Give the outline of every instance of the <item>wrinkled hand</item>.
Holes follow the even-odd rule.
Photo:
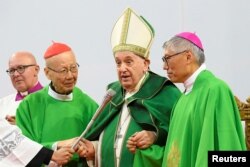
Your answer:
[[[56,162],[57,165],[62,165],[68,163],[71,158],[72,158],[74,151],[71,147],[72,146],[65,146],[67,147],[63,147],[58,150],[54,151],[54,152],[51,159],[52,161]]]
[[[74,137],[76,138],[67,139],[67,140],[58,141],[57,146],[58,150],[59,149],[62,147],[71,146],[74,142],[74,141],[78,139],[78,137]]]
[[[83,140],[80,140],[77,146],[75,151],[78,153],[80,157],[83,157],[87,159],[88,160],[94,160],[95,158],[95,150],[93,144],[91,143],[92,142],[86,139],[81,139]]]
[[[15,116],[8,115],[7,114],[5,118],[10,124],[15,125],[16,123],[16,121]]]
[[[144,131],[137,132],[130,137],[129,138],[127,142],[127,148],[128,148],[130,152],[135,153],[136,149],[136,148],[145,149],[151,146],[154,142],[156,138],[155,132],[151,131],[147,131],[143,130]]]

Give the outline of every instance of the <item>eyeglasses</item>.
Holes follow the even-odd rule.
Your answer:
[[[187,50],[185,50],[180,52],[179,52],[172,55],[165,55],[162,57],[162,61],[168,65],[168,61],[173,57],[181,54],[185,52],[187,52]]]
[[[75,65],[70,66],[70,68],[63,67],[62,69],[58,70],[53,69],[49,67],[46,67],[49,69],[53,71],[62,75],[64,75],[68,74],[69,70],[71,73],[76,73],[78,71],[79,65],[77,62]]]
[[[33,66],[37,66],[34,64],[30,64],[32,65],[22,65],[18,66],[15,68],[11,68],[5,71],[9,74],[7,75],[13,76],[16,70],[19,74],[20,74],[24,73],[26,68]]]

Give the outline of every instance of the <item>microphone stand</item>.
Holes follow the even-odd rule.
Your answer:
[[[109,89],[106,94],[101,105],[97,110],[93,116],[91,120],[88,124],[86,128],[75,142],[73,143],[71,149],[72,147],[75,151],[77,145],[82,138],[84,137],[87,132],[91,127],[96,119],[102,111],[107,104],[112,98],[116,93],[114,90],[110,89]]]

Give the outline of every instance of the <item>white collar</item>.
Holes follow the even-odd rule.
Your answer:
[[[188,94],[190,91],[191,93],[191,91],[193,87],[193,85],[197,77],[200,73],[201,72],[205,70],[206,69],[206,65],[203,63],[189,78],[184,82],[185,92],[183,93]]]
[[[28,95],[28,91],[24,91],[26,92],[21,92],[19,93],[23,96],[27,96]]]
[[[29,94],[28,90],[24,92],[20,92],[21,95],[23,96],[27,96]],[[38,80],[34,85],[33,87],[34,87],[38,84]]]
[[[138,83],[135,88],[132,92],[126,92],[125,97],[125,99],[127,99],[133,95],[137,92],[138,92],[140,88],[144,82],[145,79],[148,74],[148,72],[146,72],[142,77]]]
[[[67,95],[59,94],[52,89],[51,88],[49,85],[48,94],[55,99],[62,101],[72,101],[73,99],[73,94],[71,93]]]

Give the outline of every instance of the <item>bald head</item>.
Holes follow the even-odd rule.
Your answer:
[[[25,51],[20,51],[15,53],[10,57],[9,62],[9,66],[12,62],[13,64],[13,61],[18,60],[22,60],[26,62],[27,63],[38,65],[37,64],[36,60],[33,54],[29,52]]]

